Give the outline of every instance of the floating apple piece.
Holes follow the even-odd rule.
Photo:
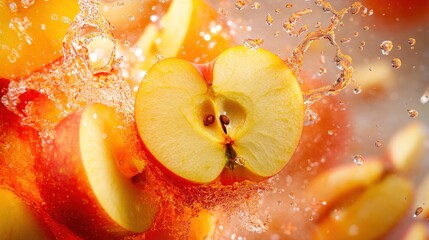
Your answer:
[[[411,224],[411,225],[407,230],[405,236],[401,239],[406,240],[427,240],[429,236],[429,232],[426,227],[425,224],[419,221]]]
[[[421,159],[423,152],[425,136],[425,131],[423,124],[419,122],[412,122],[399,130],[390,140],[387,147],[387,157],[392,164],[394,169],[403,173],[410,172],[417,162]]]
[[[2,239],[28,239],[41,240],[54,239],[53,234],[49,230],[49,229],[40,218],[33,214],[32,210],[20,199],[14,193],[9,190],[0,188],[0,235]]]
[[[158,26],[152,23],[147,26],[144,32],[138,41],[137,46],[142,49],[145,59],[138,67],[140,69],[147,69],[157,61],[157,56],[160,55],[165,58],[174,57],[178,57],[193,62],[203,63],[211,61],[223,51],[232,46],[232,40],[225,25],[221,22],[217,21],[218,15],[215,9],[202,0],[173,0],[165,15],[162,17]]]
[[[374,160],[364,162],[365,164],[358,166],[354,164],[350,164],[332,168],[316,176],[310,183],[305,191],[309,198],[320,202],[320,209],[317,210],[318,214],[317,218],[321,217],[328,209],[331,209],[342,200],[355,193],[362,191],[379,180],[384,172],[384,166],[381,160],[377,159],[372,159]]]
[[[286,164],[295,150],[301,133],[303,122],[303,100],[298,83],[290,70],[279,57],[263,49],[254,50],[243,47],[235,47],[224,52],[212,64],[196,66],[184,60],[176,59],[167,59],[156,64],[148,72],[138,90],[135,107],[135,116],[138,132],[148,153],[166,169],[182,179],[197,183],[210,183],[220,176],[225,167],[234,172],[235,168],[242,167],[252,174],[264,178],[269,177],[279,172]]]
[[[386,93],[394,86],[395,82],[394,80],[395,76],[393,70],[391,66],[391,62],[387,60],[380,60],[361,65],[356,67],[353,74],[364,95],[367,96],[376,96],[381,94]]]
[[[137,156],[131,156],[125,149],[124,131],[121,127],[114,110],[103,105],[96,104],[74,113],[67,117],[58,124],[55,130],[55,138],[52,149],[48,157],[39,159],[36,166],[40,176],[38,183],[41,194],[45,201],[48,212],[58,221],[68,227],[81,236],[93,239],[106,239],[114,237],[120,237],[146,231],[151,224],[155,213],[155,207],[149,202],[141,191],[133,184],[131,179],[122,174],[118,166],[122,162],[133,161]]]
[[[379,183],[372,186],[363,193],[351,204],[331,212],[330,216],[323,220],[320,225],[314,239],[378,239],[390,229],[398,222],[409,207],[412,201],[412,186],[409,180],[395,175],[389,175]]]
[[[2,1],[0,4],[0,46],[2,46],[0,53],[0,61],[3,65],[0,69],[0,77],[9,78],[16,78],[24,76],[35,70],[39,69],[45,65],[61,57],[62,53],[62,41],[68,29],[70,23],[63,20],[66,18],[71,22],[80,9],[77,1],[71,0],[57,1],[53,0],[39,1],[14,1]]]
[[[136,34],[141,34],[141,30],[151,22],[151,16],[158,16],[163,14],[169,6],[171,1],[147,0],[130,0],[126,1],[118,0],[101,0],[99,5],[100,11],[114,27],[114,34],[121,39],[126,39],[127,41],[134,40]]]

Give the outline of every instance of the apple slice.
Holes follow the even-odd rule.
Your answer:
[[[366,161],[363,165],[359,166],[351,164],[330,169],[325,172],[318,175],[310,182],[310,184],[305,191],[309,198],[323,203],[317,211],[319,215],[316,217],[321,217],[327,210],[332,208],[337,203],[348,196],[358,191],[361,191],[369,186],[379,180],[384,172],[384,167],[382,161],[378,159],[375,159],[370,161]]]
[[[48,212],[58,221],[64,224],[81,236],[90,239],[108,239],[146,231],[152,223],[156,208],[146,199],[147,197],[137,187],[133,185],[132,180],[121,173],[118,166],[123,162],[130,161],[137,157],[126,151],[125,142],[125,133],[113,109],[99,104],[95,104],[72,114],[60,122],[55,129],[55,138],[50,156],[38,160],[36,167],[39,173],[38,183],[41,194],[45,201]]]
[[[0,189],[0,233],[1,239],[28,239],[41,240],[54,239],[53,234],[49,230],[49,229],[37,216],[33,214],[32,210],[20,199],[12,192],[6,189]]]
[[[227,30],[226,25],[221,22],[217,21],[218,15],[215,9],[202,0],[173,0],[165,15],[161,18],[159,26],[153,24],[149,24],[144,32],[138,41],[137,46],[142,49],[145,56],[145,60],[138,68],[143,69],[147,69],[157,61],[156,55],[161,55],[165,58],[174,57],[179,57],[188,61],[201,63],[211,61],[223,51],[232,46],[232,39]]]
[[[234,172],[234,168],[244,168],[252,175],[267,178],[279,172],[288,162],[298,143],[303,124],[303,100],[300,88],[293,74],[279,57],[263,49],[254,50],[243,47],[236,47],[223,52],[213,64],[195,66],[185,60],[169,59],[159,62],[150,69],[141,84],[136,96],[135,115],[138,132],[150,157],[157,161],[168,171],[181,178],[194,183],[209,183],[217,179],[225,167]]]
[[[412,122],[399,130],[390,140],[388,144],[387,151],[387,157],[391,162],[393,166],[394,170],[406,173],[410,173],[413,167],[417,165],[418,161],[420,161],[423,153],[424,144],[425,136],[425,131],[423,124],[419,122]]]
[[[371,187],[358,197],[354,203],[336,211],[332,211],[331,215],[321,222],[319,226],[314,239],[378,239],[397,223],[405,213],[409,207],[412,201],[412,185],[407,179],[393,175],[389,175],[378,184]]]

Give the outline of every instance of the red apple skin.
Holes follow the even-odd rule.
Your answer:
[[[52,156],[45,158],[38,158],[36,162],[36,170],[40,173],[37,180],[41,195],[46,202],[46,209],[52,217],[60,223],[64,224],[81,237],[89,239],[111,239],[120,238],[133,233],[127,232],[111,219],[98,202],[89,183],[82,161],[80,154],[79,139],[79,127],[82,114],[81,110],[70,115],[58,124],[56,128],[56,136],[53,145]]]
[[[396,28],[398,25],[402,26],[414,26],[412,24],[425,23],[428,18],[429,8],[429,1],[425,0],[406,0],[408,1],[400,0],[365,0],[361,2],[367,7],[374,10],[374,15],[379,22],[383,24],[383,28],[385,27],[388,29]]]

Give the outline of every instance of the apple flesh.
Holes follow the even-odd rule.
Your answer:
[[[156,64],[150,69],[141,84],[136,97],[135,116],[138,132],[150,157],[176,176],[191,182],[203,184],[212,182],[218,178],[225,167],[234,172],[235,166],[241,166],[254,175],[264,178],[272,176],[280,171],[290,159],[298,143],[303,124],[303,100],[300,88],[294,75],[279,57],[263,49],[254,50],[243,47],[234,47],[222,53],[213,63],[196,66],[184,60],[176,59],[167,59]]]
[[[380,179],[384,172],[384,166],[381,160],[375,158],[374,160],[365,162],[365,164],[358,166],[351,164],[330,169],[318,175],[311,181],[309,186],[306,188],[305,192],[310,198],[322,203],[317,211],[317,219],[323,217],[324,213],[349,196],[355,194],[353,193],[361,192]]]
[[[124,129],[122,129],[113,109],[96,103],[72,114],[60,122],[55,129],[55,138],[52,151],[45,157],[38,160],[36,167],[39,173],[38,184],[42,196],[46,203],[47,211],[58,221],[71,229],[80,236],[92,239],[109,239],[146,231],[152,223],[156,209],[142,192],[133,184],[131,179],[122,174],[118,165],[122,161],[130,161],[137,156],[129,156],[125,149]]]
[[[379,183],[370,187],[364,192],[351,204],[331,212],[330,216],[326,217],[319,225],[315,235],[314,239],[378,239],[386,233],[397,223],[408,209],[412,201],[412,197],[413,191],[411,182],[404,178],[394,175],[389,175]]]

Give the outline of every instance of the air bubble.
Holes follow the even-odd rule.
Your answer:
[[[388,55],[392,49],[393,47],[393,43],[390,41],[384,41],[380,44],[380,48],[383,55]]]
[[[378,148],[382,146],[382,142],[380,140],[376,140],[375,142],[375,146]]]
[[[242,10],[245,6],[246,4],[245,2],[241,0],[237,0],[235,4],[235,8],[238,10]]]
[[[416,39],[412,38],[409,38],[407,42],[408,42],[408,44],[412,46],[416,44]]]
[[[255,2],[251,5],[251,9],[255,9],[255,10],[259,9],[261,5],[260,4],[259,2]]]
[[[293,6],[293,4],[287,3],[285,6],[285,8],[292,8]]]
[[[414,118],[418,117],[419,114],[417,110],[411,109],[407,109],[407,111],[409,115],[409,117]]]
[[[394,58],[392,61],[392,67],[395,69],[399,69],[401,67],[402,63],[400,59],[398,58]]]
[[[364,159],[362,155],[356,154],[358,155],[354,155],[352,159],[353,159],[353,161],[355,164],[360,166],[361,165],[364,163]]]

